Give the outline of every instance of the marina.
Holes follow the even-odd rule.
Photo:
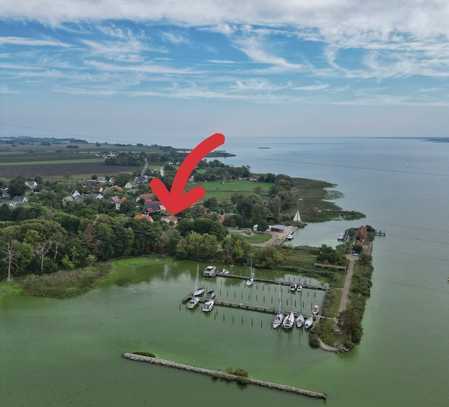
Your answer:
[[[295,327],[310,330],[321,318],[334,320],[336,318],[320,315],[320,307],[316,304],[310,304],[310,310],[306,310],[305,303],[301,301],[303,289],[325,291],[324,287],[308,284],[304,281],[297,283],[283,280],[279,281],[264,279],[256,279],[254,270],[251,266],[250,277],[232,274],[228,271],[220,272],[216,266],[207,266],[203,272],[203,277],[210,281],[215,281],[217,285],[220,279],[210,280],[212,270],[215,277],[222,277],[239,280],[244,283],[243,290],[238,293],[234,291],[230,295],[235,301],[217,298],[216,287],[212,289],[198,288],[198,270],[194,290],[182,299],[181,304],[185,304],[188,310],[193,310],[201,303],[201,310],[205,313],[210,313],[216,307],[220,307],[266,314],[273,316],[271,327],[275,329],[281,327],[287,332]],[[278,285],[275,295],[268,296],[265,292],[263,284],[267,284],[267,288],[273,285]],[[255,303],[245,302],[250,300],[252,292],[259,290],[264,293],[260,295],[254,294]],[[286,291],[288,298],[282,301],[282,288]],[[279,295],[279,303],[276,308],[276,295]],[[226,297],[231,293],[226,290]],[[300,296],[299,300],[296,296],[297,292]],[[260,284],[255,285],[256,281]]]

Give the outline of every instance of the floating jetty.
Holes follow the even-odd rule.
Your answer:
[[[154,357],[145,356],[133,353],[124,353],[122,357],[129,360],[146,363],[154,365],[162,366],[209,376],[215,378],[231,382],[235,382],[239,384],[252,385],[307,397],[317,399],[326,400],[327,396],[325,393],[309,390],[287,385],[240,376],[228,373],[223,371],[207,369],[179,363]]]
[[[254,281],[257,282],[267,284],[282,286],[290,286],[292,282],[288,281],[280,281],[265,279],[258,278],[254,278]],[[217,276],[218,277],[237,279],[244,280],[249,280],[249,277],[241,275],[233,274],[223,274],[219,272],[218,271]],[[302,284],[303,289],[326,291],[328,290],[328,288],[324,286],[318,286],[312,285],[305,283]]]

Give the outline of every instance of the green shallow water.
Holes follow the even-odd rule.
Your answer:
[[[179,307],[179,299],[194,285],[196,265],[186,263],[163,263],[137,271],[145,275],[144,281],[127,287],[107,286],[77,298],[59,301],[54,300],[12,297],[0,304],[0,400],[2,406],[158,406],[193,406],[203,402],[219,406],[239,405],[252,406],[318,406],[324,402],[249,387],[242,389],[233,384],[214,382],[207,378],[121,360],[119,356],[124,351],[148,350],[169,358],[215,368],[244,367],[254,376],[297,385],[326,392],[330,396],[326,404],[333,407],[422,406],[441,407],[449,405],[449,220],[449,145],[426,143],[418,140],[294,139],[278,139],[258,143],[270,146],[272,150],[257,150],[250,142],[228,147],[239,155],[232,162],[250,164],[254,170],[280,172],[338,183],[345,197],[339,201],[346,208],[360,210],[368,215],[367,222],[387,231],[387,238],[375,241],[373,288],[363,322],[364,334],[361,345],[351,354],[342,356],[309,349],[306,336],[297,331],[287,334],[269,329],[269,317],[246,312],[217,309],[217,314],[207,316],[198,311],[190,313]],[[295,238],[297,243],[334,243],[337,235],[346,227],[361,222],[331,222],[324,224],[310,225]],[[230,300],[249,291],[246,287],[229,283],[218,288]],[[309,293],[305,307],[320,300]],[[262,294],[259,286],[257,303]]]
[[[303,372],[330,355],[310,349],[307,343],[307,334],[301,330],[287,332],[271,330],[271,316],[216,307],[212,314],[204,314],[198,309],[192,312],[180,305],[180,301],[195,285],[196,263],[156,260],[147,264],[136,260],[132,271],[148,281],[123,287],[107,286],[73,299],[59,300],[13,297],[3,302],[0,308],[2,331],[0,338],[2,345],[0,374],[2,378],[2,400],[11,405],[28,405],[32,400],[39,405],[83,404],[90,402],[94,388],[99,400],[108,400],[109,405],[119,406],[132,394],[143,392],[149,384],[161,381],[206,382],[202,391],[212,393],[223,387],[236,395],[260,394],[260,390],[239,389],[236,385],[219,383],[210,384],[209,379],[125,361],[120,358],[121,353],[129,351],[151,351],[165,358],[212,368],[242,367],[250,371],[253,376],[279,382],[301,385]],[[260,284],[248,289],[241,281],[219,278],[199,281],[200,285],[216,290],[218,298],[236,302],[273,306],[277,306],[280,296],[278,287]],[[292,296],[284,286],[282,296],[285,308],[310,310],[313,304],[322,304],[323,292],[306,290]],[[132,405],[145,405],[145,398],[138,398]],[[267,272],[258,272],[258,277],[268,276]],[[152,385],[150,401],[156,396]],[[160,392],[170,391],[165,384]],[[319,284],[317,280],[307,279],[310,283]],[[22,391],[25,381],[28,391]],[[176,399],[181,395],[169,394]]]

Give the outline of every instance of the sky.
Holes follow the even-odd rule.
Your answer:
[[[315,136],[338,137],[392,137],[449,137],[449,1],[276,0],[159,0],[0,0],[0,136],[27,136],[82,137],[90,140],[124,142],[157,142],[206,137],[211,131],[222,131],[229,137],[308,137]]]

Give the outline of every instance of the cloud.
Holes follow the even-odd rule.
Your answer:
[[[292,89],[296,90],[305,91],[317,91],[324,90],[329,88],[329,84],[317,84],[313,85],[309,85],[293,87]]]
[[[189,75],[202,73],[188,68],[180,68],[158,65],[152,64],[130,65],[124,65],[112,64],[96,61],[89,60],[84,63],[98,70],[113,72],[131,72],[153,74],[166,74]]]
[[[303,70],[304,66],[300,64],[292,63],[289,62],[284,58],[270,53],[264,49],[263,44],[260,38],[254,37],[248,37],[244,38],[239,38],[234,41],[237,48],[248,56],[253,62],[270,65],[274,66],[283,70]]]
[[[52,39],[39,39],[22,37],[4,36],[0,36],[0,45],[9,45],[28,46],[49,47],[47,46],[54,47],[68,47],[71,46],[60,41]]]
[[[0,17],[37,19],[43,21],[60,22],[85,20],[117,20],[121,19],[142,20],[165,20],[196,25],[215,25],[225,30],[232,29],[232,23],[245,24],[286,24],[307,27],[318,27],[327,37],[375,32],[379,35],[395,32],[410,32],[420,36],[449,35],[449,6],[446,1],[430,0],[425,2],[418,0],[410,0],[406,2],[399,0],[381,0],[374,2],[359,0],[336,1],[322,0],[311,1],[307,0],[288,1],[268,0],[191,0],[187,2],[183,0],[173,0],[169,2],[162,2],[158,0],[58,0],[29,0],[25,2],[18,2],[14,0],[3,0],[0,5]]]
[[[165,32],[161,34],[161,35],[164,40],[169,42],[175,45],[186,44],[187,44],[191,41],[188,38],[180,34],[171,32]]]

